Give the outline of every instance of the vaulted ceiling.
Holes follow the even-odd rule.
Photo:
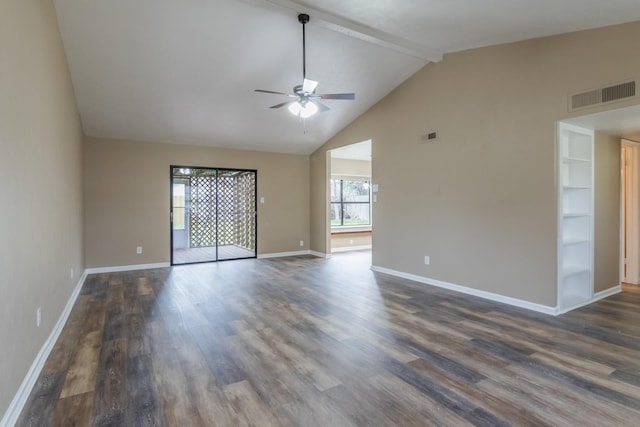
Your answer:
[[[107,0],[54,0],[84,131],[89,136],[192,144],[306,154],[316,149],[430,61],[439,61],[448,52],[640,20],[639,0],[437,0],[406,1],[388,0]],[[302,29],[296,18],[298,13],[309,13],[311,21],[307,26],[307,78],[319,81],[318,93],[356,92],[356,101],[331,100],[324,102],[332,109],[301,122],[285,109],[267,108],[287,99],[282,96],[253,92],[256,88],[287,92],[302,81]]]

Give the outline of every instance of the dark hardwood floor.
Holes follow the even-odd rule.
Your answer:
[[[546,316],[369,271],[370,253],[351,252],[325,259],[306,257],[238,261],[89,276],[61,336],[48,359],[17,425],[24,426],[415,426],[511,425],[534,426],[640,426],[640,292],[635,288],[559,317]]]

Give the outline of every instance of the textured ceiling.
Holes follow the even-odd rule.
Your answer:
[[[327,0],[307,1],[275,0],[54,0],[85,134],[93,136],[309,154],[431,60],[438,61],[444,53],[541,36],[640,20],[639,0],[429,0],[418,1],[376,0]],[[287,92],[302,81],[301,27],[296,18],[298,12],[310,13],[311,21],[307,26],[307,77],[320,82],[318,93],[356,92],[356,101],[325,101],[332,110],[318,114],[302,123],[284,109],[272,110],[267,107],[285,100],[283,96],[255,93],[256,88]]]

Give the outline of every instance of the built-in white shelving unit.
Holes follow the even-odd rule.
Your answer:
[[[558,307],[562,312],[590,301],[593,297],[593,275],[594,211],[594,133],[590,130],[559,122],[558,129],[558,197],[559,214],[558,226]]]

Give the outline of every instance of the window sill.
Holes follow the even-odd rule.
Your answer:
[[[373,226],[370,225],[366,226],[350,226],[332,227],[331,230],[331,234],[335,234],[358,233],[367,233],[372,231],[372,227]]]

